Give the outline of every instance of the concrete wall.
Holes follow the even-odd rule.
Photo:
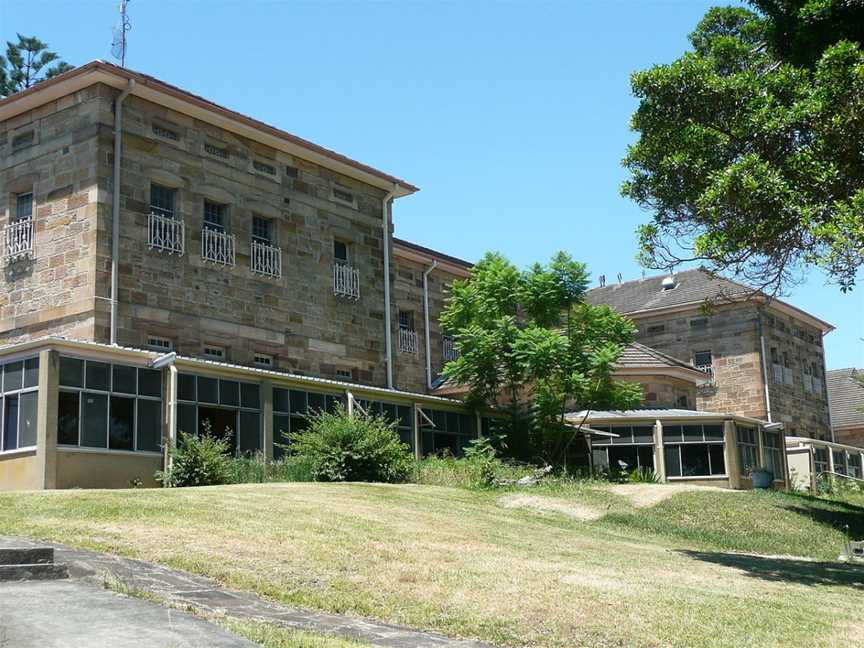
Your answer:
[[[43,488],[43,479],[42,466],[36,456],[37,450],[33,449],[12,455],[0,455],[0,490],[34,490]]]
[[[33,191],[34,196],[35,252],[32,258],[5,263],[0,281],[0,344],[16,342],[51,333],[87,339],[93,335],[95,309],[94,294],[96,279],[95,251],[99,211],[100,165],[104,164],[97,142],[110,112],[105,89],[95,86],[0,123],[0,227],[5,226],[14,213],[16,195]],[[14,142],[32,132],[32,145],[13,146]]]
[[[164,466],[162,456],[140,453],[104,453],[65,449],[61,447],[56,450],[56,488],[130,488],[132,480],[140,479],[144,486],[151,487],[159,485],[152,476]]]

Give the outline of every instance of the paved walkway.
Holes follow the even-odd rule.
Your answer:
[[[489,644],[465,640],[452,639],[441,635],[414,630],[359,618],[318,612],[274,604],[250,592],[225,588],[212,579],[169,569],[152,563],[86,550],[76,549],[53,543],[37,543],[30,540],[0,537],[0,546],[53,546],[55,550],[55,562],[68,565],[71,579],[83,578],[102,583],[108,573],[133,589],[147,592],[181,608],[188,606],[201,613],[223,615],[233,618],[259,620],[290,628],[357,639],[378,646],[393,648],[492,648]]]

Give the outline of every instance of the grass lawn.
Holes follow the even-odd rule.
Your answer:
[[[864,538],[864,507],[779,493],[683,492],[650,507],[612,489],[590,486],[530,490],[530,499],[513,499],[525,493],[482,492],[417,485],[308,484],[296,483],[167,490],[75,491],[0,495],[0,534],[31,536],[143,558],[214,577],[234,587],[253,590],[284,603],[364,616],[504,645],[561,646],[855,646],[864,634],[864,569],[833,563],[848,534]],[[765,554],[761,557],[732,554],[729,550]]]

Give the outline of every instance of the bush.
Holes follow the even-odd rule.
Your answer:
[[[168,471],[158,471],[154,477],[165,487],[179,487],[202,486],[226,484],[229,480],[231,459],[228,455],[230,451],[229,441],[225,439],[217,439],[210,434],[209,427],[205,421],[205,433],[198,438],[181,431],[179,442],[176,448],[170,448],[169,453],[171,460]]]
[[[228,483],[238,484],[251,483],[286,482],[294,482],[313,481],[312,475],[307,462],[298,457],[290,456],[266,462],[263,453],[259,452],[251,456],[229,459],[228,475]]]
[[[412,481],[420,484],[479,489],[492,488],[506,481],[514,481],[533,474],[535,470],[533,466],[506,462],[499,458],[495,445],[497,440],[484,437],[472,441],[470,446],[465,449],[465,458],[455,458],[451,456],[429,456],[415,463]]]
[[[357,414],[350,417],[341,405],[334,413],[322,412],[313,415],[309,429],[290,436],[292,460],[308,467],[314,481],[357,481],[397,483],[406,481],[410,473],[413,461],[409,447],[401,442],[394,424],[383,417]]]

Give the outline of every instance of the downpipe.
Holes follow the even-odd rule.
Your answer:
[[[112,222],[111,276],[110,313],[110,345],[117,345],[118,315],[118,294],[119,276],[118,278],[120,229],[120,186],[122,143],[122,117],[123,103],[134,87],[135,81],[130,79],[126,87],[115,100],[114,148],[113,171]]]

